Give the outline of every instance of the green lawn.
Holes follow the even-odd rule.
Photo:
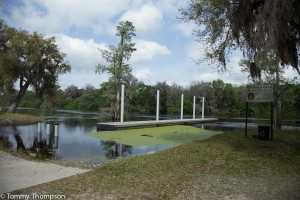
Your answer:
[[[135,157],[104,165],[87,173],[63,179],[18,191],[13,193],[22,194],[40,193],[47,194],[63,194],[72,199],[300,199],[300,131],[274,131],[274,141],[263,141],[250,137],[258,132],[250,130],[246,139],[243,132],[228,132],[216,135],[207,139],[177,146],[151,155]]]

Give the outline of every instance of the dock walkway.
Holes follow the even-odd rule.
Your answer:
[[[122,129],[144,128],[149,127],[153,127],[157,126],[157,127],[161,126],[180,125],[187,125],[192,124],[205,123],[214,122],[218,120],[217,118],[206,118],[202,119],[183,119],[167,120],[163,120],[155,121],[157,120],[147,121],[139,121],[119,122],[114,122],[98,123],[97,126],[97,131],[113,130]]]

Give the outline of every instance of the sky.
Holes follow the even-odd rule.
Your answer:
[[[151,85],[165,81],[169,84],[175,83],[185,87],[196,81],[210,82],[221,78],[225,82],[237,85],[248,83],[248,75],[241,72],[239,62],[242,57],[242,53],[237,51],[232,53],[228,64],[229,72],[221,73],[207,63],[197,65],[195,61],[204,57],[204,45],[197,42],[193,31],[197,27],[192,23],[186,24],[179,20],[180,15],[178,8],[186,6],[187,1],[182,0],[67,0],[0,0],[0,18],[4,18],[9,26],[43,34],[47,37],[55,36],[60,51],[67,54],[66,59],[72,67],[71,73],[64,74],[59,76],[59,84],[63,90],[72,84],[83,89],[88,83],[98,89],[103,82],[108,80],[108,74],[95,74],[95,68],[97,64],[107,64],[101,55],[99,49],[105,49],[107,45],[117,45],[120,39],[115,35],[118,22],[127,20],[132,22],[136,29],[136,36],[132,39],[136,46],[136,50],[129,61],[133,74],[138,80]],[[286,77],[293,78],[295,72],[291,68],[286,71]]]

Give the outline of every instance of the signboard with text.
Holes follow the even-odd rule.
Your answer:
[[[246,90],[246,102],[273,102],[273,85],[247,85]]]

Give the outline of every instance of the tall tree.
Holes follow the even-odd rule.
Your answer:
[[[134,35],[135,37],[135,28],[131,22],[127,21],[120,21],[117,27],[117,31],[116,36],[120,37],[120,41],[117,46],[111,45],[106,48],[108,49],[99,49],[103,57],[109,65],[108,66],[100,64],[96,65],[96,73],[103,74],[101,73],[107,72],[110,76],[109,84],[110,83],[109,87],[111,102],[112,118],[115,122],[120,119],[120,101],[121,85],[127,82],[132,76],[131,72],[132,70],[128,64],[124,63],[129,60],[132,54],[136,49],[134,48],[135,44],[131,40]]]
[[[28,88],[31,86],[35,89],[38,95],[42,97],[43,93],[49,92],[57,85],[58,75],[70,71],[70,67],[64,59],[66,54],[61,53],[55,43],[55,38],[45,38],[44,35],[36,33],[30,34],[26,31],[17,31],[14,36],[8,39],[5,44],[7,49],[2,53],[0,63],[1,71],[5,73],[6,79],[9,80],[12,87],[18,80],[19,84],[19,91],[13,102],[7,112],[10,113],[15,113],[18,106],[25,94]],[[0,76],[2,81],[2,76]]]
[[[260,65],[267,56],[273,55],[281,60],[281,67],[284,65],[291,65],[300,74],[298,63],[300,44],[300,0],[230,0],[189,0],[188,6],[179,10],[181,13],[181,19],[186,22],[194,22],[199,28],[195,32],[199,42],[204,40],[207,44],[206,53],[206,59],[213,61],[217,61],[222,70],[226,70],[226,64],[228,61],[228,55],[231,50],[239,48],[244,52],[244,57],[251,62],[251,68],[250,72],[252,77],[260,75]]]

